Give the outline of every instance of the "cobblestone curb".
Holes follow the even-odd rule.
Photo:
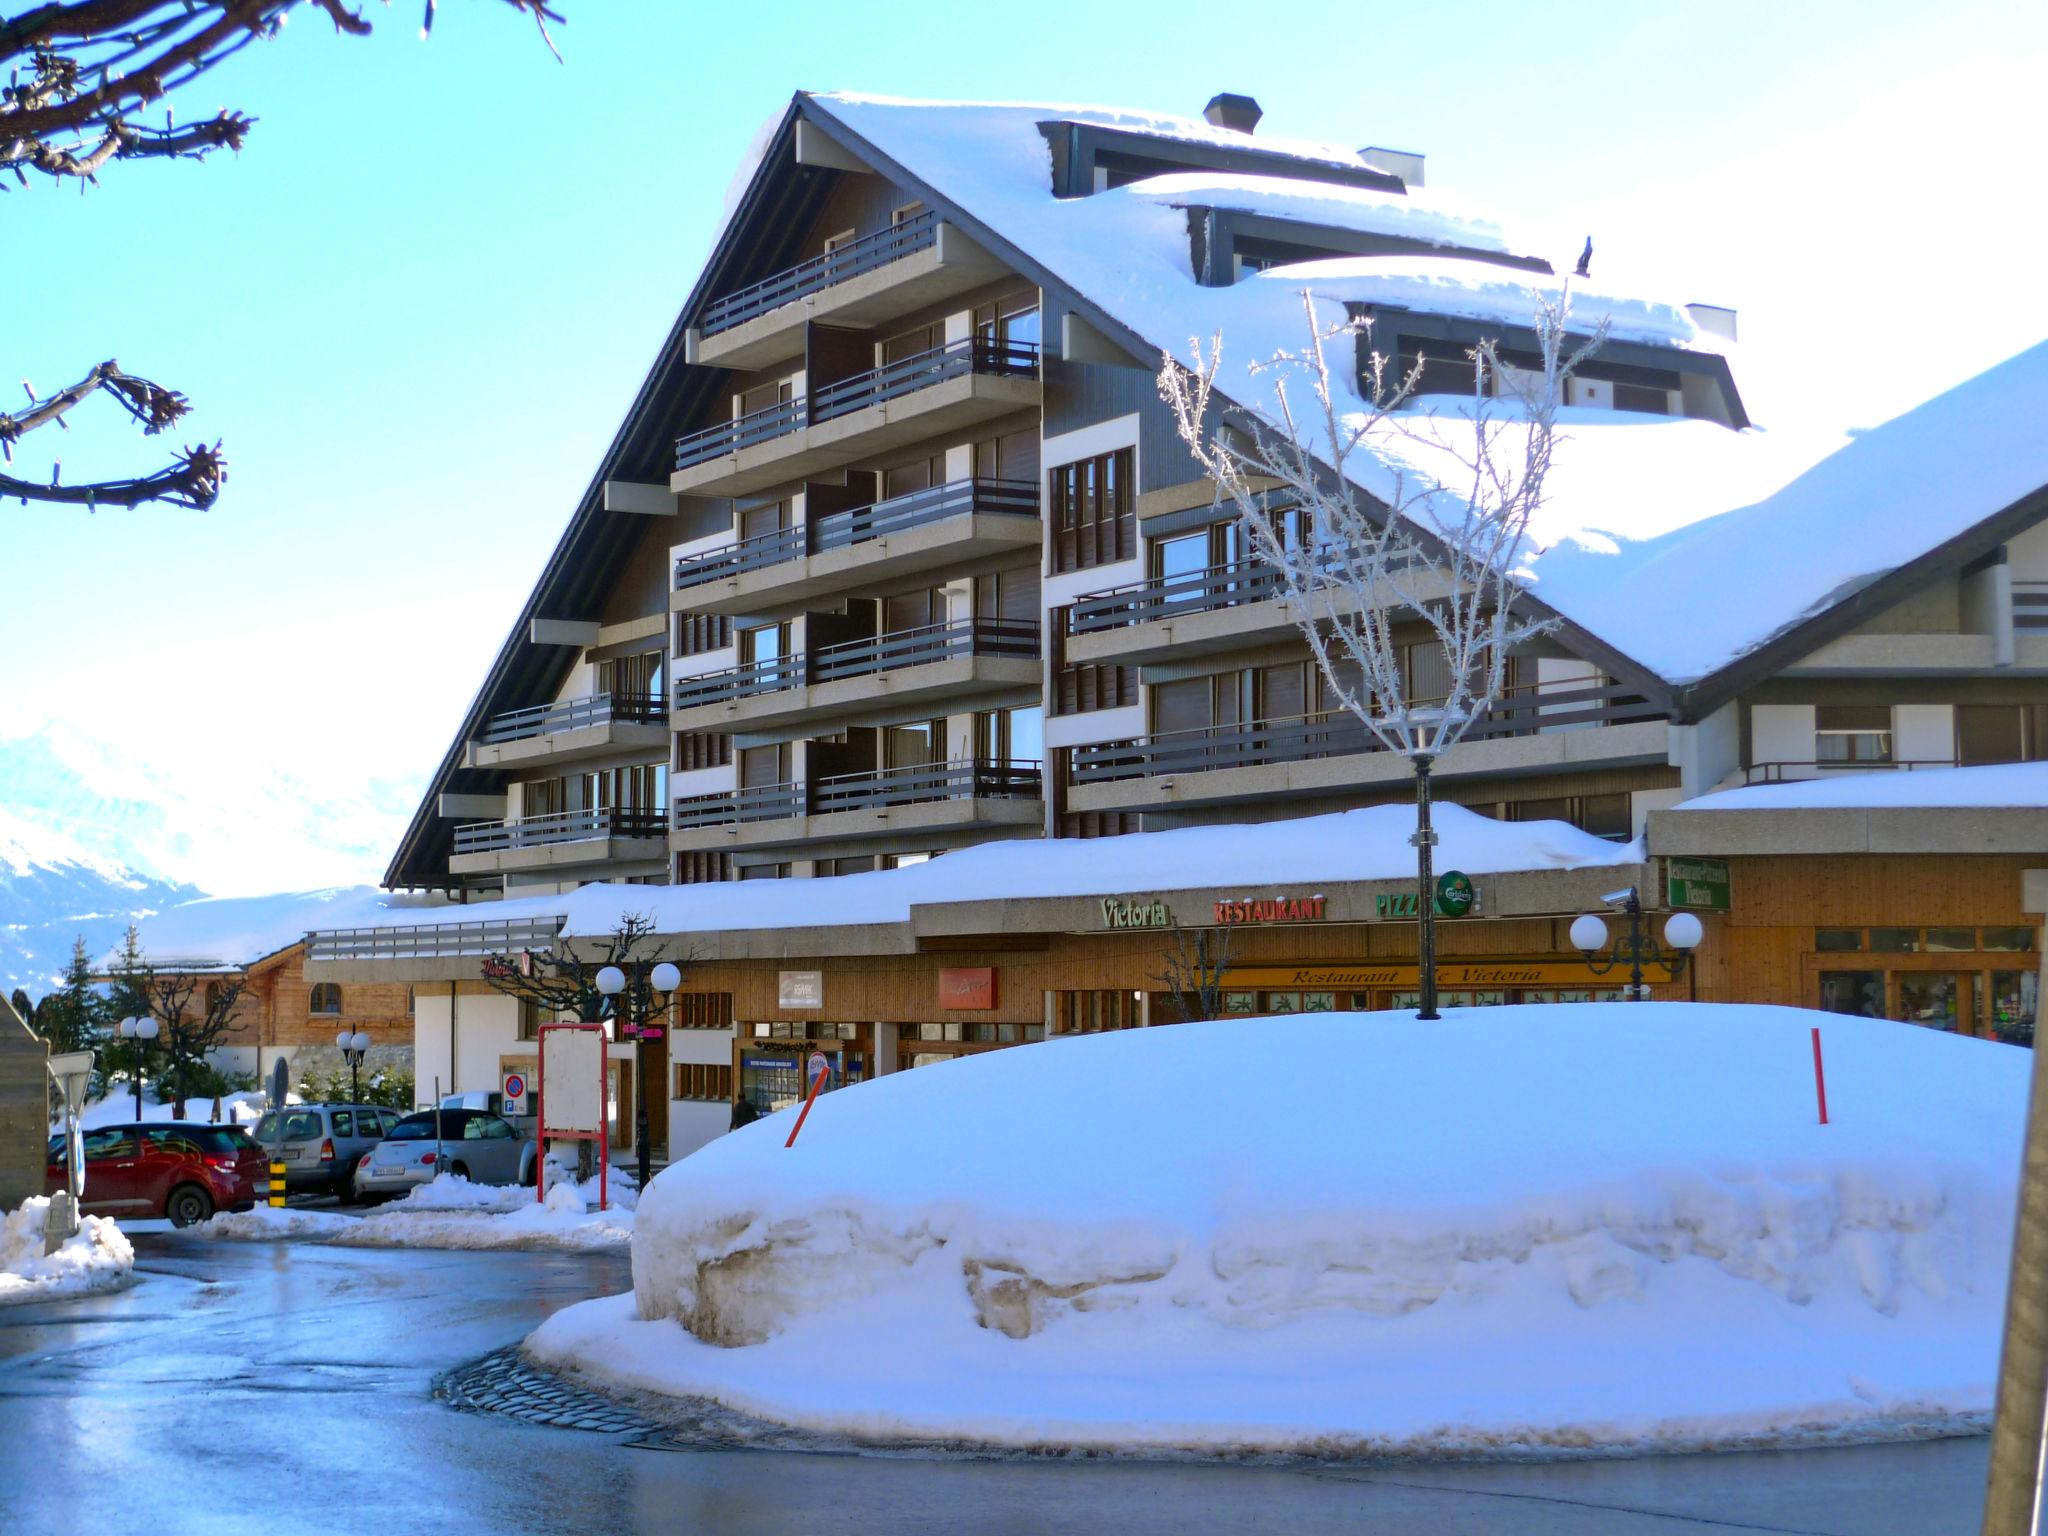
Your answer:
[[[571,1384],[526,1362],[515,1346],[502,1349],[443,1375],[434,1382],[433,1395],[458,1411],[499,1414],[529,1423],[608,1434],[647,1434],[660,1428],[610,1399]]]

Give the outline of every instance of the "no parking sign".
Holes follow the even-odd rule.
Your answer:
[[[523,1115],[528,1112],[525,1102],[527,1086],[523,1075],[518,1072],[508,1072],[503,1076],[502,1089],[503,1113],[507,1115]]]

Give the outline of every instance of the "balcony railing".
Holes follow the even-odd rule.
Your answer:
[[[1115,781],[1154,775],[1240,768],[1381,751],[1384,745],[1348,710],[1330,710],[1296,717],[1155,734],[1130,740],[1073,747],[1069,776],[1075,784]],[[1575,684],[1513,690],[1466,734],[1465,740],[1530,735],[1546,730],[1662,718],[1663,711],[1618,684]]]
[[[830,776],[806,783],[795,781],[677,799],[673,812],[675,829],[685,830],[923,803],[982,799],[1035,800],[1042,796],[1042,769],[1039,762],[967,759]]]
[[[717,299],[707,305],[700,322],[703,335],[720,333],[775,309],[935,244],[939,220],[935,210],[928,210]]]
[[[674,586],[680,590],[790,561],[809,554],[853,546],[916,527],[967,515],[1010,515],[1036,517],[1040,509],[1036,482],[983,478],[954,481],[819,518],[808,525],[772,530],[726,547],[677,559]]]
[[[596,808],[460,826],[454,830],[454,854],[463,855],[613,838],[659,838],[665,830],[658,810]]]
[[[1239,562],[1192,572],[1154,578],[1078,597],[1068,612],[1068,634],[1085,635],[1173,617],[1185,613],[1210,611],[1272,599],[1285,590],[1281,572],[1263,563]]]
[[[553,917],[502,921],[424,922],[417,925],[313,931],[309,936],[308,958],[315,961],[392,960],[479,956],[550,947],[555,943],[564,919]]]
[[[566,731],[618,723],[658,724],[664,719],[661,699],[637,695],[603,694],[508,712],[490,718],[478,739],[486,745],[531,739]]]
[[[2048,631],[2048,582],[2033,582],[2013,581],[2012,586],[2013,620],[2015,630],[2023,632]]]
[[[1958,766],[1957,759],[1885,759],[1777,760],[1745,765],[1743,769],[1745,785],[1799,781],[1836,773],[1944,769]]]
[[[684,709],[852,677],[889,671],[965,656],[1038,658],[1039,626],[1033,621],[966,618],[836,644],[679,680],[674,691],[675,708]]]
[[[826,384],[813,392],[682,437],[676,441],[674,467],[681,470],[787,434],[904,396],[943,381],[972,374],[1035,377],[1040,356],[1036,344],[976,336],[963,339]]]

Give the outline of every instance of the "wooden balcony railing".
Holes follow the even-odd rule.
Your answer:
[[[1040,361],[1036,344],[974,336],[957,341],[826,384],[810,393],[678,438],[673,465],[678,471],[790,433],[804,426],[818,424],[907,395],[950,379],[970,375],[1036,377]]]
[[[674,584],[677,591],[793,560],[802,556],[868,542],[915,527],[972,515],[1007,515],[1037,517],[1040,508],[1036,482],[981,478],[950,482],[816,519],[813,523],[766,532],[726,547],[677,559]]]
[[[852,677],[889,671],[965,656],[1037,658],[1040,652],[1037,622],[967,618],[835,644],[676,681],[673,707],[684,709]]]
[[[1155,734],[1124,741],[1089,744],[1072,748],[1069,779],[1076,784],[1115,781],[1146,776],[1237,768],[1382,751],[1384,746],[1350,711],[1331,710],[1295,717]],[[1535,734],[1547,730],[1661,718],[1664,712],[1619,684],[1575,683],[1515,689],[1469,731],[1465,741]]]
[[[659,811],[635,809],[596,808],[459,826],[454,830],[453,853],[462,855],[613,838],[659,838],[665,831]]]
[[[490,718],[478,739],[486,745],[530,739],[571,730],[617,723],[661,723],[664,717],[661,699],[637,695],[604,694],[506,712]]]
[[[681,798],[673,806],[673,826],[685,830],[932,802],[984,799],[1033,800],[1042,796],[1042,768],[1038,762],[969,759],[830,776],[806,783],[795,781]]]
[[[933,245],[937,240],[938,217],[935,210],[928,210],[710,302],[699,321],[703,335],[717,334],[804,297]]]

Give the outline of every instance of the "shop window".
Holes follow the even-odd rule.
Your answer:
[[[1899,1018],[1922,1026],[1954,1032],[1968,999],[1969,980],[1955,973],[1902,971],[1893,973],[1899,1000]]]
[[[729,1064],[709,1064],[686,1063],[676,1065],[674,1099],[700,1101],[730,1101],[732,1094],[732,1070]]]
[[[1824,971],[1820,975],[1820,1008],[1827,1012],[1877,1018],[1885,1017],[1885,976],[1880,970]]]
[[[336,983],[322,982],[314,985],[311,990],[309,1012],[316,1015],[338,1015],[343,1011],[341,987]]]
[[[1134,1027],[1140,1023],[1140,994],[1120,989],[1099,990],[1056,993],[1060,1033],[1096,1032]]]
[[[1864,946],[1864,935],[1861,929],[1817,929],[1815,936],[1815,950],[1822,953],[1841,952],[1860,952]]]
[[[1816,761],[1826,764],[1886,763],[1893,761],[1892,713],[1889,706],[1818,706],[1816,710]]]
[[[1992,927],[1981,930],[1979,949],[1989,952],[2030,952],[2034,949],[2035,931],[2029,927]]]
[[[1922,946],[1920,930],[1913,928],[1874,928],[1869,931],[1869,948],[1872,953],[1920,953]]]
[[[2032,970],[1990,972],[1988,1029],[1995,1038],[2011,1044],[2032,1045],[2038,1009],[2039,974]]]
[[[1974,952],[1977,948],[1977,935],[1975,930],[1968,928],[1930,928],[1925,931],[1924,948],[1926,952]]]

